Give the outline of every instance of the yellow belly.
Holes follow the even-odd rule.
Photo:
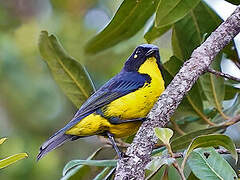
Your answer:
[[[81,120],[80,122],[67,131],[66,130],[66,134],[76,135],[79,136],[83,136],[100,135],[105,132],[108,131],[113,134],[116,136],[114,137],[125,137],[133,134],[137,131],[141,124],[141,122],[121,123],[123,124],[114,125],[110,123],[109,122],[108,120],[94,113],[90,115]]]
[[[161,74],[156,62],[155,58],[150,58],[140,67],[139,72],[148,74],[151,78],[151,84],[146,83],[143,87],[135,91],[115,100],[109,104],[102,108],[105,116],[118,117],[123,120],[126,120],[145,117],[149,112],[157,100],[157,99],[164,90],[164,82]],[[77,124],[67,131],[66,130],[66,134],[76,135],[81,136],[88,136],[93,135],[100,134],[106,131],[108,131],[113,134],[117,137],[124,137],[133,134],[137,131],[141,124],[141,122],[124,123],[116,125],[111,124],[108,120],[94,113],[83,119]]]

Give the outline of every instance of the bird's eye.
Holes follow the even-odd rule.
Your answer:
[[[136,59],[137,58],[140,53],[141,55],[141,50],[139,48],[135,53],[135,55],[133,57]]]

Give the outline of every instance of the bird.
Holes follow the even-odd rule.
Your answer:
[[[123,154],[119,149],[116,143],[115,138],[127,137],[136,133],[143,121],[147,120],[146,116],[150,111],[165,88],[164,84],[163,71],[162,65],[160,59],[159,50],[158,46],[151,44],[142,44],[137,46],[133,52],[126,61],[121,71],[102,86],[85,101],[71,120],[65,126],[50,137],[47,141],[43,143],[37,156],[37,160],[39,160],[49,152],[55,149],[68,141],[72,141],[81,138],[96,135],[100,135],[108,137],[119,158],[123,158]]]

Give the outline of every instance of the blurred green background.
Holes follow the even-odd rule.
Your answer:
[[[8,141],[0,147],[0,159],[16,153],[23,152],[28,152],[29,158],[18,162],[0,172],[0,179],[6,179],[10,180],[17,179],[33,179],[37,180],[46,179],[60,179],[63,167],[69,160],[76,159],[84,159],[97,149],[100,144],[96,137],[82,139],[73,143],[68,143],[50,154],[39,162],[36,162],[36,158],[40,145],[52,134],[72,118],[76,109],[72,103],[67,98],[56,84],[52,77],[46,64],[41,59],[38,48],[38,38],[41,30],[45,30],[56,35],[68,53],[85,65],[89,72],[97,88],[121,69],[123,63],[136,45],[144,41],[137,35],[128,41],[128,47],[126,44],[117,46],[94,56],[86,56],[83,52],[83,46],[92,36],[106,25],[121,2],[120,0],[115,1],[101,0],[73,0],[69,1],[53,0],[14,0],[8,1],[4,0],[0,0],[0,137],[8,137]],[[108,150],[106,155],[112,150]]]
[[[107,0],[71,0],[67,1],[57,0],[0,0],[0,137],[8,137],[8,141],[0,146],[0,159],[16,153],[27,152],[30,158],[20,161],[0,171],[0,179],[9,180],[22,179],[26,180],[59,179],[62,175],[62,171],[65,164],[71,160],[76,159],[85,159],[97,149],[102,143],[95,137],[91,137],[68,143],[54,151],[38,162],[36,162],[36,156],[41,145],[46,139],[56,131],[64,126],[73,116],[77,109],[64,94],[53,79],[47,66],[41,58],[38,48],[38,39],[41,31],[45,30],[56,35],[66,51],[87,68],[93,81],[97,88],[118,72],[122,68],[123,64],[134,48],[138,45],[146,42],[143,38],[145,30],[148,29],[150,22],[146,23],[145,27],[134,36],[126,41],[119,43],[115,46],[92,56],[84,54],[84,47],[88,41],[97,33],[104,28],[113,16],[122,1],[118,0],[111,1]],[[170,58],[173,54],[171,50],[171,30],[153,42],[160,47],[161,60],[164,62]],[[234,126],[225,133],[233,138],[238,146],[240,141],[239,134],[239,126]],[[111,159],[115,153],[110,147],[101,153],[97,158],[106,159]],[[190,124],[189,126],[182,125],[187,129],[197,129],[203,126],[197,122],[194,126]],[[91,179],[96,173],[90,173],[87,178]],[[92,167],[92,171],[98,171],[97,167]],[[150,21],[155,18],[150,18]]]

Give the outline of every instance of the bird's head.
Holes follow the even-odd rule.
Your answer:
[[[152,58],[154,59],[155,63],[157,63],[159,67],[159,69],[161,69],[161,65],[159,51],[158,47],[154,45],[150,44],[142,44],[137,47],[128,59],[125,64],[124,69],[124,70],[129,71],[138,71],[138,70],[141,66],[147,59]]]

